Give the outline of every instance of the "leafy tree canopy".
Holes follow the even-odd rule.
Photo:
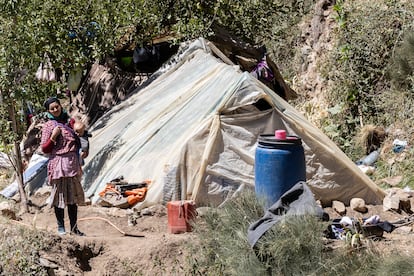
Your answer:
[[[212,34],[212,27],[216,24],[224,26],[238,35],[253,42],[271,40],[285,32],[312,6],[315,1],[307,0],[275,1],[266,0],[260,1],[250,1],[216,0],[210,1],[166,0],[121,0],[117,1],[103,0],[81,0],[77,1],[61,0],[0,0],[0,84],[1,98],[7,105],[13,103],[21,113],[25,101],[32,101],[37,108],[41,108],[41,102],[59,88],[64,89],[64,82],[40,83],[34,79],[35,73],[45,54],[49,56],[54,68],[58,68],[65,74],[76,68],[101,60],[106,56],[111,55],[118,44],[142,44],[159,35],[167,33],[172,34],[180,41],[201,36],[207,37]],[[8,120],[8,112],[3,110],[3,119]]]
[[[179,0],[120,0],[116,1],[106,0],[80,0],[76,1],[62,0],[0,0],[0,127],[2,131],[0,135],[0,144],[5,147],[0,150],[10,153],[13,146],[15,170],[18,174],[20,194],[24,194],[21,171],[21,161],[19,144],[26,130],[25,119],[26,103],[32,103],[35,110],[42,110],[42,102],[47,97],[65,89],[67,84],[59,78],[53,82],[40,82],[34,77],[40,63],[50,59],[52,67],[58,71],[58,76],[64,76],[75,69],[82,68],[86,70],[89,64],[102,60],[107,56],[112,56],[119,45],[137,45],[147,43],[158,35],[171,34],[179,41],[200,36],[208,37],[212,34],[214,25],[221,25],[243,38],[255,43],[273,39],[291,30],[288,30],[315,1],[310,0],[270,1],[244,0],[240,1],[226,0],[199,1]]]

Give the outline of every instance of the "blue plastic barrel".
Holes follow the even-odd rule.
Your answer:
[[[287,191],[300,181],[306,181],[306,166],[303,146],[300,138],[296,136],[288,136],[283,140],[277,140],[273,134],[268,135],[260,135],[258,139],[258,143],[255,154],[255,190],[256,196],[260,202],[264,203],[265,210],[275,203]]]

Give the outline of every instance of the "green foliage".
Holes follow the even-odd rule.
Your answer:
[[[321,240],[321,234],[323,230],[323,224],[317,221],[316,218],[304,216],[306,217],[293,217],[287,218],[278,225],[270,230],[259,244],[258,255],[263,261],[268,269],[274,274],[279,275],[297,275],[306,272],[310,272],[316,269],[315,265],[320,263],[325,259],[323,254],[324,246]]]
[[[408,276],[409,275],[413,275],[414,271],[414,267],[412,263],[409,258],[405,257],[395,256],[390,256],[389,258],[381,259],[376,262],[364,275],[377,275],[381,276],[394,275],[399,275],[403,276],[404,275]]]
[[[392,54],[396,45],[401,39],[401,33],[410,29],[413,24],[413,13],[407,12],[414,8],[412,2],[391,3],[387,1],[370,1],[369,6],[365,3],[340,1],[336,4],[335,9],[337,13],[338,27],[335,33],[336,46],[331,53],[327,61],[321,69],[326,79],[332,84],[327,92],[328,100],[332,106],[341,103],[341,113],[331,114],[324,122],[324,126],[341,124],[337,127],[335,136],[331,136],[342,148],[347,154],[352,155],[353,148],[348,146],[361,125],[370,123],[381,125],[388,119],[386,114],[391,105],[385,106],[384,102],[391,103],[388,99],[391,87],[390,82],[387,78],[388,67],[392,60]]]
[[[0,126],[3,130],[0,136],[1,143],[10,144],[21,139],[26,129],[25,118],[26,103],[31,102],[38,112],[43,109],[42,103],[48,96],[56,95],[56,91],[65,89],[66,84],[64,80],[57,82],[40,83],[34,77],[40,62],[44,61],[44,54],[48,54],[54,68],[59,69],[63,77],[75,67],[87,68],[90,63],[101,60],[106,56],[113,53],[115,43],[125,32],[124,28],[134,24],[133,11],[139,8],[137,1],[100,1],[94,0],[70,2],[63,0],[54,1],[48,0],[42,1],[32,0],[14,1],[1,1],[0,7]],[[17,124],[15,128],[12,124],[12,109],[14,109]]]
[[[6,226],[1,229],[2,234],[0,236],[0,259],[1,275],[48,275],[46,268],[39,265],[39,255],[40,251],[48,248],[48,243],[43,234],[34,230],[27,229],[20,227],[16,227],[13,229]]]
[[[292,28],[313,5],[314,1],[299,0],[291,1],[240,1],[220,0],[203,2],[195,1],[150,1],[142,0],[102,1],[94,0],[70,2],[62,0],[55,1],[47,0],[43,1],[31,0],[19,1],[15,0],[7,1],[1,1],[0,21],[0,89],[4,103],[13,103],[20,112],[23,101],[32,101],[39,109],[45,97],[65,88],[65,83],[36,83],[34,75],[46,52],[49,56],[53,66],[60,69],[64,75],[76,67],[84,67],[93,62],[102,60],[105,56],[112,55],[117,44],[143,44],[160,35],[171,33],[179,40],[185,40],[202,36],[212,36],[213,25],[222,25],[243,38],[254,43],[273,42],[277,36],[278,41],[284,39],[292,32]],[[278,43],[271,48],[274,53],[281,51],[283,43]]]
[[[203,216],[203,223],[198,222],[195,230],[200,240],[192,249],[193,254],[188,260],[191,268],[188,275],[378,275],[392,275],[396,273],[400,275],[409,275],[413,272],[414,266],[410,258],[397,254],[390,256],[381,256],[375,249],[374,245],[366,241],[364,248],[356,250],[348,248],[344,244],[342,249],[330,250],[323,238],[323,232],[326,228],[327,224],[312,216],[291,216],[287,217],[270,229],[259,241],[256,249],[250,248],[247,241],[247,227],[262,216],[263,210],[252,192],[246,192],[225,205],[222,209],[214,209]],[[397,273],[397,266],[393,263],[396,259],[400,265],[401,271]],[[385,274],[381,271],[389,272],[392,274]]]
[[[353,136],[356,129],[352,128],[358,124],[358,117],[354,117],[354,115],[348,113],[347,106],[345,102],[341,102],[327,110],[329,116],[321,120],[321,126],[323,131],[327,135],[341,147],[343,151],[347,152],[350,157],[354,154],[350,149],[356,149],[351,142],[354,137]],[[341,120],[336,119],[339,117]]]
[[[372,177],[374,181],[379,182],[382,188],[386,189],[392,187],[387,184],[380,181],[380,180],[385,178],[392,177],[401,176],[402,178],[401,182],[396,187],[403,188],[408,187],[414,190],[414,176],[406,172],[411,172],[413,169],[414,149],[410,148],[401,153],[397,153],[391,152],[387,154],[383,154],[383,158],[378,160],[375,165],[376,169],[375,173]]]
[[[296,49],[300,32],[299,24],[305,15],[309,14],[317,1],[311,0],[269,1],[271,0],[257,1],[245,0],[241,1],[223,0],[215,0],[213,1],[175,1],[171,11],[167,13],[172,24],[171,28],[177,36],[184,40],[195,38],[201,36],[208,38],[213,32],[216,25],[224,27],[249,43],[255,45],[266,45],[269,54],[277,57],[278,65],[287,78],[292,78],[297,65],[293,59]]]
[[[217,15],[218,23],[229,28],[240,36],[256,43],[275,40],[275,38],[280,39],[280,35],[286,34],[288,29],[295,25],[309,10],[313,5],[314,1],[240,1],[236,2],[232,1],[216,1],[214,9]]]
[[[394,85],[398,88],[404,88],[414,92],[414,36],[412,32],[414,29],[410,29],[412,30],[408,30],[405,38],[401,46],[397,49],[395,54],[393,58],[393,63],[390,67],[389,73]]]
[[[265,267],[259,262],[247,241],[247,231],[248,225],[262,216],[263,208],[254,198],[254,194],[250,192],[245,194],[241,194],[237,199],[229,203],[222,209],[209,211],[203,217],[204,223],[197,223],[195,226],[195,231],[201,240],[200,244],[196,244],[192,249],[193,253],[193,257],[189,261],[189,267],[193,268],[190,274],[195,275],[259,275],[265,273]]]
[[[173,33],[178,40],[185,40],[198,37],[212,35],[212,27],[217,24],[222,25],[244,38],[255,43],[266,41],[270,44],[277,37],[286,36],[291,33],[291,29],[312,6],[314,1],[297,0],[293,1],[240,1],[220,0],[203,2],[195,1],[150,1],[142,0],[102,1],[94,0],[70,2],[62,0],[55,1],[47,0],[43,1],[31,0],[19,1],[15,0],[7,1],[2,0],[0,12],[0,71],[0,89],[4,103],[15,103],[17,111],[21,109],[21,100],[32,101],[37,107],[47,95],[54,94],[56,89],[65,89],[65,83],[46,83],[35,85],[34,74],[45,53],[49,55],[53,66],[66,74],[76,67],[84,67],[93,62],[102,60],[105,56],[113,54],[117,44],[147,44],[152,38],[168,33]],[[280,44],[272,48],[280,50]]]
[[[301,37],[301,29],[300,24],[308,17],[313,15],[313,8],[318,1],[312,0],[296,0],[292,1],[273,1],[272,9],[268,10],[269,17],[266,20],[266,22],[262,22],[261,31],[252,30],[251,36],[256,37],[253,41],[265,43],[269,52],[274,58],[278,66],[286,81],[292,80],[299,67],[302,65],[301,62],[297,62],[294,57],[300,49],[298,49]],[[262,5],[263,9],[269,9],[266,5]],[[259,14],[258,17],[263,16]]]
[[[344,2],[343,0],[337,0],[333,7],[333,11],[337,13],[336,14],[335,19],[339,26],[341,28],[345,27],[346,21],[346,13],[343,6]]]

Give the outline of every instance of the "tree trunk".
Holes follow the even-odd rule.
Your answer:
[[[22,163],[22,158],[20,150],[20,143],[16,141],[14,144],[14,152],[16,163],[16,175],[18,183],[20,196],[21,208],[23,208],[20,210],[24,213],[25,213],[29,212],[28,203],[26,194],[24,186],[23,174]]]
[[[21,206],[21,210],[23,213],[27,213],[29,211],[27,198],[26,193],[24,187],[23,175],[22,162],[22,158],[20,148],[20,144],[17,137],[15,138],[14,145],[14,154],[13,152],[14,158],[13,157],[14,164],[15,162],[14,167],[16,174],[17,179],[19,188]],[[12,126],[13,130],[16,134],[19,133],[18,125],[17,124],[16,115],[15,111],[14,104],[12,104],[9,106],[11,121],[12,119]]]

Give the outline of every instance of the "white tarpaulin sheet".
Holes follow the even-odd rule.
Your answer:
[[[23,182],[26,190],[31,194],[37,189],[43,186],[47,181],[47,168],[48,158],[44,156],[38,154],[34,154],[31,158],[27,168],[23,174]],[[12,183],[0,191],[0,195],[9,198],[13,197],[17,193],[19,192],[19,186],[16,178]]]
[[[151,181],[145,201],[135,207],[141,208],[171,200],[184,199],[195,199],[198,205],[219,205],[245,187],[254,187],[254,156],[258,135],[274,133],[274,129],[286,129],[288,133],[302,138],[306,156],[308,183],[316,198],[328,204],[335,199],[348,203],[352,197],[360,197],[365,199],[367,203],[380,203],[384,193],[328,138],[319,130],[313,126],[291,106],[263,84],[246,72],[241,72],[238,67],[227,65],[212,55],[202,38],[185,47],[171,64],[160,69],[158,78],[104,115],[91,127],[90,152],[84,171],[83,183],[89,197],[96,201],[99,193],[110,180],[122,176],[129,182]]]

